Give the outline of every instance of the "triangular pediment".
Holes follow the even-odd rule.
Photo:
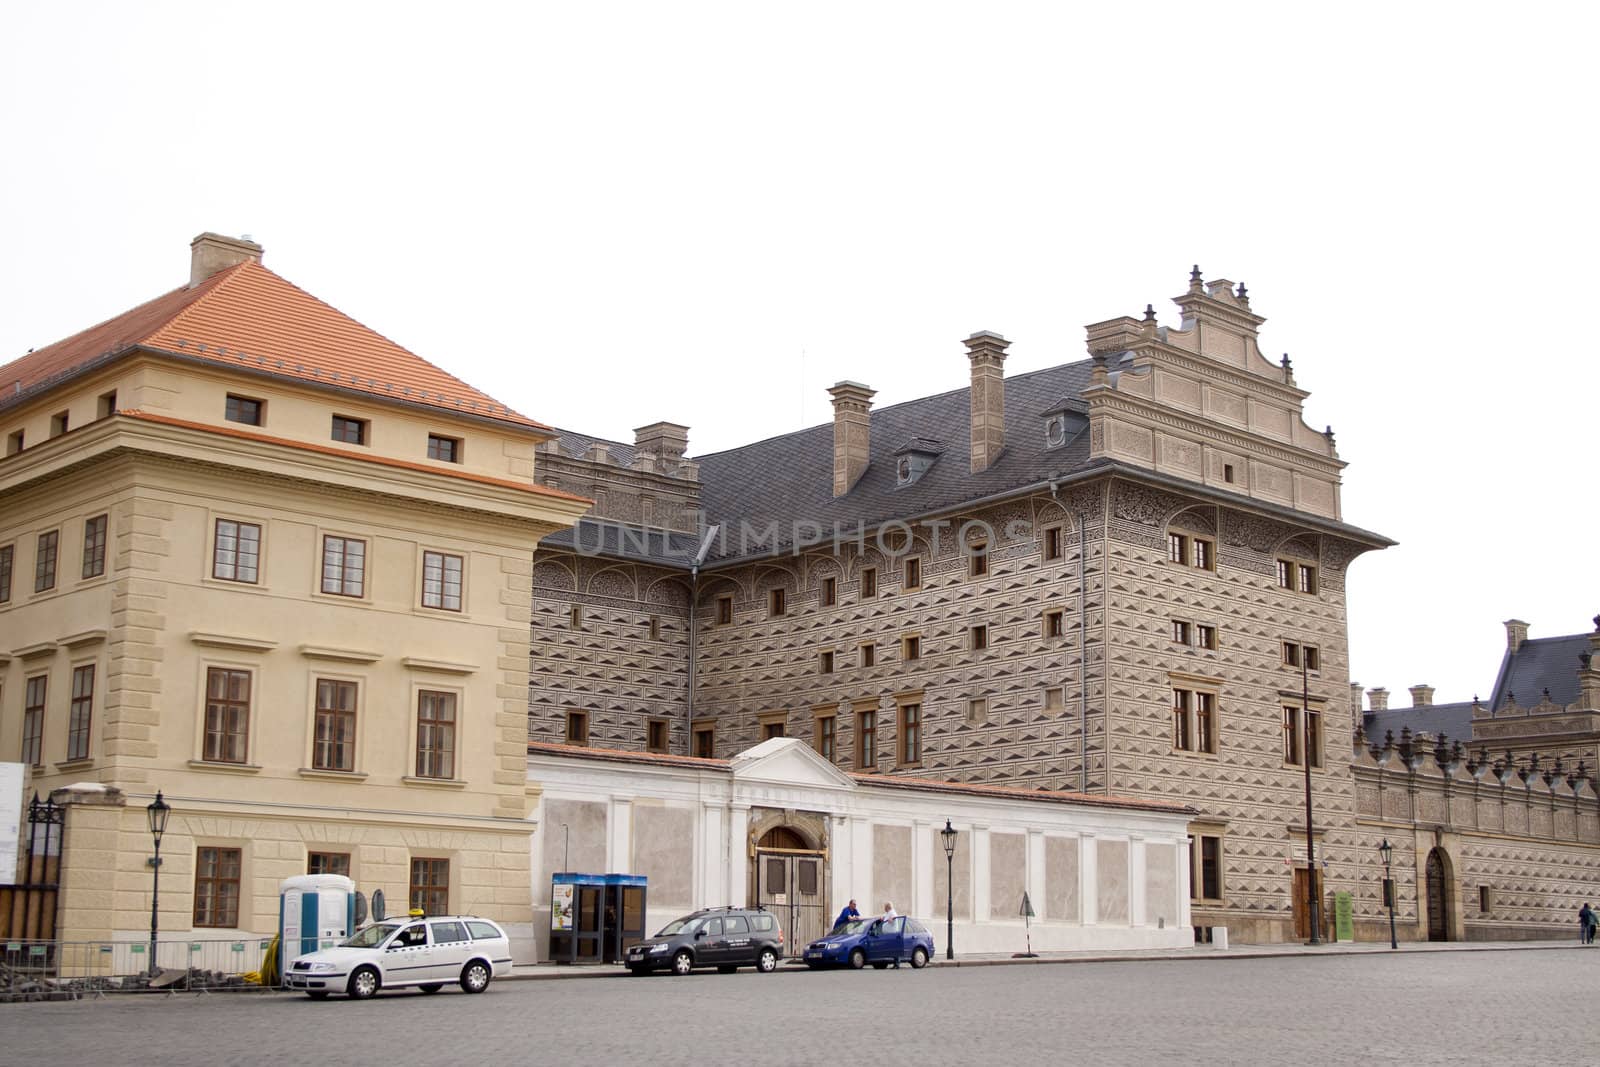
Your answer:
[[[733,778],[742,781],[760,781],[786,785],[819,787],[835,789],[854,789],[856,784],[852,778],[816,753],[812,747],[795,738],[771,738],[734,756],[729,763]]]

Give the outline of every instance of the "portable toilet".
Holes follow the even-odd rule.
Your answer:
[[[280,884],[280,912],[279,935],[285,965],[296,956],[334,946],[353,934],[356,922],[356,894],[354,881],[342,875],[302,875],[284,879]]]

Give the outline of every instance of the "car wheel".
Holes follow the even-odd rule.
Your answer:
[[[443,983],[426,983],[418,987],[424,994],[437,994],[443,987]]]
[[[471,994],[481,993],[487,989],[492,979],[492,972],[488,964],[481,960],[473,960],[466,965],[460,977],[460,984],[464,992]]]
[[[925,949],[919,946],[914,951],[911,958],[911,966],[916,969],[921,969],[928,963],[929,955]]]
[[[772,973],[778,967],[778,955],[772,948],[766,948],[761,951],[757,961],[757,968],[760,973]]]
[[[326,991],[308,991],[307,995],[314,1000],[325,1000],[330,994]]]
[[[369,966],[364,966],[357,969],[351,976],[348,986],[348,995],[353,999],[368,999],[375,995],[381,987],[381,979],[376,969]]]
[[[675,975],[681,976],[690,974],[693,968],[693,957],[687,949],[681,949],[673,958],[673,971]]]
[[[854,969],[861,969],[865,966],[866,958],[864,951],[858,947],[852,951],[849,957],[849,965]]]

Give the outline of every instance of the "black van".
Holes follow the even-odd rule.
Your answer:
[[[782,955],[783,933],[774,915],[760,908],[723,907],[702,910],[671,922],[656,935],[629,947],[625,963],[632,975],[644,975],[653,970],[669,968],[676,975],[686,975],[696,968],[714,967],[721,973],[731,973],[741,966],[754,966],[759,972],[770,973],[775,970]]]

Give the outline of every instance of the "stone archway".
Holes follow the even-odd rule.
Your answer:
[[[799,955],[808,943],[826,933],[830,919],[829,878],[825,817],[819,813],[770,810],[752,812],[750,840],[751,854],[749,897],[752,903],[775,913],[783,929],[785,949],[789,955]]]
[[[1453,864],[1444,848],[1436,846],[1429,851],[1425,862],[1424,873],[1423,906],[1425,910],[1427,935],[1429,941],[1452,941],[1452,926],[1454,917],[1451,913],[1454,893]]]

